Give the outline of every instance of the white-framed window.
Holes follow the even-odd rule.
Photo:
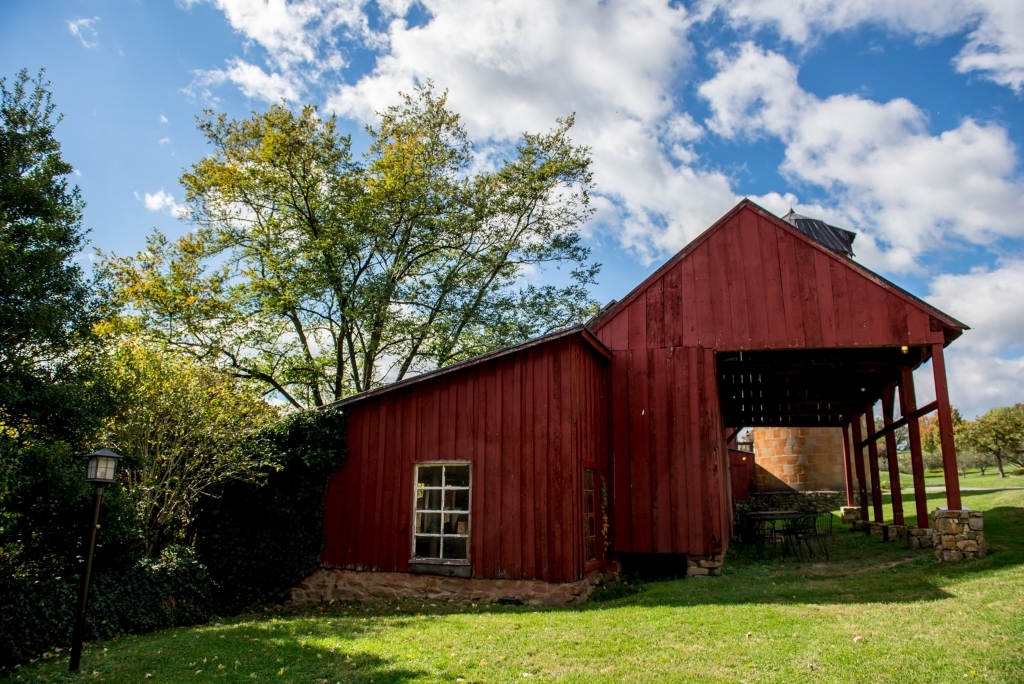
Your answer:
[[[416,465],[414,518],[413,559],[452,560],[468,560],[468,547],[470,523],[470,467],[468,463],[434,463]]]

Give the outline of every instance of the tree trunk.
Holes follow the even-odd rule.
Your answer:
[[[1001,479],[1006,477],[1004,470],[1003,463],[1001,455],[997,454],[996,459],[997,466]]]

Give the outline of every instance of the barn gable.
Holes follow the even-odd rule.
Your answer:
[[[947,345],[967,327],[866,268],[830,249],[746,199],[633,290],[625,299],[609,307],[588,326],[610,350],[697,346],[723,351],[766,349],[925,345],[936,341],[936,332]]]

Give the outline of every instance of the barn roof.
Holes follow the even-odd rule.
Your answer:
[[[682,259],[689,255],[712,235],[729,223],[734,216],[744,209],[754,211],[774,224],[861,275],[927,313],[940,322],[947,332],[946,337],[947,344],[969,327],[852,259],[842,256],[822,241],[789,222],[776,216],[750,200],[745,198],[710,227],[667,261],[621,300],[610,303],[593,319],[586,325],[595,332],[614,317],[614,313],[624,308]],[[836,231],[830,237],[842,241],[842,233],[854,234],[813,219],[809,219]],[[852,255],[852,236],[849,243]],[[806,217],[795,215],[801,220]]]
[[[578,335],[597,353],[606,359],[611,359],[612,353],[583,323],[530,339],[518,344],[506,347],[427,372],[356,394],[328,404],[324,407],[338,408],[432,379],[508,355],[563,338]]]
[[[780,218],[785,221],[801,232],[834,252],[851,257],[855,256],[852,245],[856,237],[856,233],[830,225],[821,220],[796,214],[791,208],[789,213]]]

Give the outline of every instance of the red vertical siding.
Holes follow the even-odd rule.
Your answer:
[[[614,509],[616,551],[703,554],[720,553],[727,535],[723,525],[722,425],[719,413],[714,350],[690,346],[628,352],[631,360],[626,366],[628,393],[616,394],[618,354],[612,363],[612,412],[628,415],[629,434],[625,440],[618,431],[619,422],[613,419],[615,492]]]
[[[852,263],[819,247],[746,206],[656,274],[619,307],[598,321],[594,333],[614,351],[665,348],[679,345],[707,347],[720,351],[759,349],[918,345],[931,344],[927,313],[898,291],[856,270]]]
[[[569,581],[583,577],[582,522],[582,460],[586,457],[608,467],[607,363],[577,336],[558,339],[360,401],[349,406],[349,457],[332,477],[325,501],[326,546],[322,558],[326,566],[368,570],[408,571],[412,540],[413,464],[442,460],[465,460],[472,465],[470,556],[476,577]]]

